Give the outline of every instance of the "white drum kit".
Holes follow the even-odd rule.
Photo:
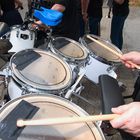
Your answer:
[[[83,37],[80,43],[68,38],[62,37],[57,37],[49,42],[47,50],[37,49],[33,48],[34,44],[34,40],[35,36],[33,32],[27,30],[23,31],[16,27],[12,31],[10,35],[10,40],[14,45],[10,52],[15,52],[15,54],[11,57],[10,62],[7,68],[0,72],[0,75],[4,75],[7,79],[7,77],[11,80],[7,80],[8,94],[11,101],[1,110],[0,114],[0,118],[4,118],[6,113],[10,110],[14,108],[17,103],[23,99],[27,100],[29,102],[39,106],[41,115],[37,113],[37,118],[43,115],[45,117],[46,116],[64,115],[69,116],[74,115],[78,116],[85,115],[74,105],[69,101],[72,94],[81,92],[82,86],[79,86],[81,80],[83,76],[87,77],[91,81],[96,84],[98,84],[98,77],[102,74],[107,74],[115,78],[118,77],[117,76],[114,70],[120,63],[120,59],[113,55],[101,47],[96,43],[85,37]],[[73,139],[82,139],[82,137],[86,138],[95,139],[104,139],[102,132],[98,129],[96,125],[86,123],[81,125],[76,124],[74,130],[74,127],[69,126],[64,130],[62,135],[66,138],[72,135]],[[105,44],[111,48],[115,51],[122,53],[115,46],[108,42],[94,35],[89,35]],[[80,134],[77,138],[72,131],[76,131],[78,128]],[[34,131],[34,128],[31,128],[32,135],[38,135],[38,132]],[[57,131],[62,130],[61,127],[57,127],[53,129]],[[47,128],[45,130],[43,126],[43,132],[47,129],[45,134],[50,133]],[[24,133],[26,134],[29,131],[25,129]],[[91,131],[96,131],[97,136]],[[24,50],[21,46],[25,46]],[[82,127],[82,130],[79,129]]]
[[[33,32],[29,32],[28,30],[22,31],[18,27],[13,28],[10,35],[10,40],[15,44],[10,51],[10,52],[14,51],[16,53],[10,58],[9,69],[6,75],[10,75],[10,80],[8,83],[8,93],[11,100],[25,94],[34,92],[37,93],[43,93],[45,92],[60,95],[68,99],[70,98],[72,94],[76,89],[76,88],[83,76],[87,78],[95,84],[98,84],[98,77],[103,74],[107,74],[115,78],[118,78],[114,70],[120,63],[119,58],[108,51],[101,47],[95,42],[91,40],[85,36],[82,39],[80,43],[71,39],[64,37],[57,37],[49,42],[47,48],[50,48],[46,50],[37,49],[33,48],[34,43],[33,42],[35,36]],[[122,53],[115,46],[107,41],[100,38],[94,35],[89,35],[92,37],[103,43],[115,51]],[[20,43],[26,47],[24,48],[20,48]],[[84,87],[78,87],[79,91]]]

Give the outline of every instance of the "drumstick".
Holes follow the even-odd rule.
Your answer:
[[[86,116],[70,117],[54,118],[43,119],[33,120],[21,120],[23,119],[17,120],[17,125],[18,127],[22,127],[28,125],[56,125],[65,124],[78,123],[85,122],[100,121],[111,120],[118,117],[120,115],[114,114],[108,114],[104,115],[100,115]]]
[[[100,42],[92,37],[88,35],[87,34],[87,38],[88,38],[93,41],[100,45],[106,49],[114,54],[120,58],[122,57],[122,54],[120,54],[112,49],[106,45]],[[127,61],[127,63],[133,66],[138,69],[140,69],[140,66],[136,64],[131,61]]]

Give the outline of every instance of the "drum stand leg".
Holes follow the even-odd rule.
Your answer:
[[[87,99],[83,97],[79,94],[75,93],[72,94],[74,95],[87,103],[93,106],[96,106],[91,102],[87,100]]]
[[[67,92],[65,96],[66,99],[69,99],[73,93],[76,89],[76,88],[80,81],[83,77],[85,74],[86,73],[81,73],[83,74],[79,75],[76,81]]]

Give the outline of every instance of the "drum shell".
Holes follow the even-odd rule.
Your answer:
[[[39,107],[39,109],[37,113],[33,116],[33,119],[50,118],[63,117],[80,116],[84,116],[89,115],[79,107],[74,104],[71,102],[57,96],[47,95],[26,95],[11,101],[6,104],[1,108],[0,113],[0,121],[6,117],[12,109],[14,109],[17,104],[22,100],[24,100],[38,107]],[[66,139],[77,140],[85,140],[85,138],[91,140],[103,140],[105,139],[103,135],[101,130],[96,123],[91,123],[71,124],[48,126],[35,126],[25,127],[24,129],[19,136],[17,140],[26,140],[30,139],[35,140],[39,139],[48,138],[47,137],[54,140],[57,139],[63,139],[68,140]]]
[[[11,29],[10,35],[10,39],[9,39],[13,46],[12,49],[9,50],[9,52],[13,52],[15,53],[25,49],[29,49],[34,47],[35,39],[35,32],[31,30],[27,29],[23,30],[22,31],[21,26],[17,25],[18,26],[13,26]]]
[[[120,58],[118,56],[114,56],[112,53],[105,49],[100,45],[95,42],[94,42],[87,37],[87,35],[86,35],[82,38],[81,42],[87,49],[89,53],[89,56],[90,60],[88,64],[85,69],[86,73],[85,75],[88,79],[97,84],[99,83],[98,79],[100,75],[105,74],[109,75],[115,78],[117,78],[115,71],[121,63]],[[114,45],[108,41],[105,40],[97,36],[90,34],[88,35],[97,40],[101,43],[107,46],[115,51],[120,54],[122,54],[122,52]]]
[[[87,78],[94,83],[97,84],[99,83],[99,76],[105,74],[109,75],[114,78],[116,79],[117,77],[117,75],[114,70],[111,66],[111,65],[106,64],[101,62],[94,58],[95,57],[90,56],[90,60],[89,65],[88,64],[85,68],[85,74],[86,78]]]

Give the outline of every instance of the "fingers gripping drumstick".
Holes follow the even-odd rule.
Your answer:
[[[100,42],[92,37],[88,35],[87,34],[87,38],[88,38],[93,41],[100,45],[102,47],[103,47],[117,56],[121,59],[122,55],[123,54],[120,54],[112,49],[106,45]],[[139,66],[131,61],[127,61],[127,63],[131,65],[140,70],[140,66]]]

